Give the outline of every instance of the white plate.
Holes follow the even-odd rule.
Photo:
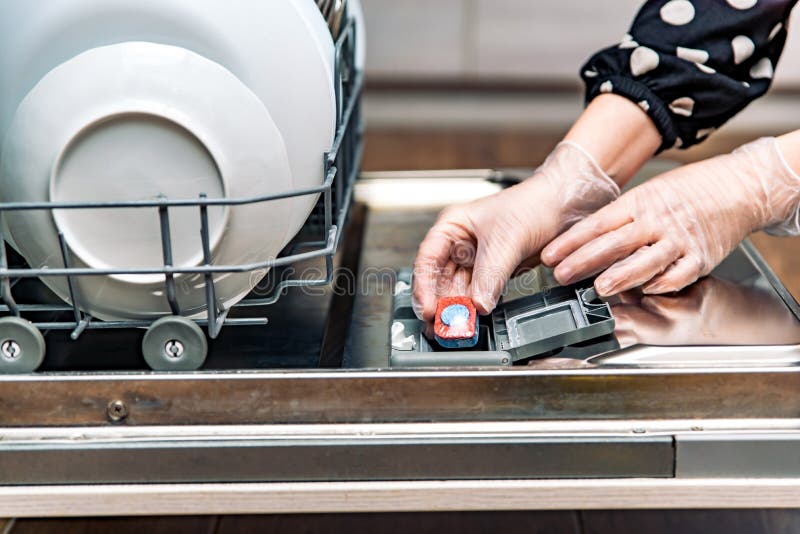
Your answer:
[[[314,0],[291,0],[291,2],[298,11],[306,23],[308,32],[316,44],[318,52],[325,62],[329,76],[327,80],[328,86],[333,89],[334,114],[326,120],[331,120],[335,130],[336,120],[334,79],[335,61],[335,45],[327,24]],[[334,138],[335,131],[330,131],[321,137],[322,145],[316,144],[323,149],[319,154],[320,158],[308,164],[303,163],[293,168],[294,183],[300,188],[309,188],[320,184],[325,178],[319,173],[323,166],[323,160],[321,156],[331,148]],[[297,211],[292,215],[292,226],[301,227],[317,203],[319,195],[303,197],[303,203],[298,205]]]
[[[227,69],[186,49],[149,43],[123,43],[87,51],[53,70],[38,83],[22,102],[8,131],[0,165],[0,194],[5,201],[88,201],[145,200],[165,196],[169,198],[195,198],[202,192],[213,198],[240,198],[284,192],[291,188],[291,173],[282,136],[260,99]],[[158,268],[163,261],[157,208],[116,210],[67,210],[7,213],[8,227],[20,251],[33,267],[61,267],[58,232],[64,233],[76,267],[115,268]],[[262,262],[275,256],[293,235],[289,220],[297,199],[225,208],[211,208],[209,212],[214,265],[235,265]],[[81,277],[78,292],[86,310],[101,319],[151,318],[169,312],[162,275]],[[175,266],[196,266],[203,262],[198,208],[174,208],[170,212]],[[248,293],[266,272],[215,275],[218,300],[228,307]],[[205,311],[205,293],[202,275],[177,276],[179,301],[186,316]],[[43,277],[46,284],[65,300],[70,296],[65,278]]]
[[[333,79],[334,44],[313,0],[53,0],[1,0],[0,5],[0,104],[0,136],[4,135],[22,99],[50,70],[86,50],[127,41],[145,41],[178,46],[192,50],[226,67],[263,101],[284,139],[295,188],[313,187],[323,182],[323,154],[330,149],[335,135],[336,107]],[[290,222],[296,234],[317,199],[309,195],[292,212]]]
[[[330,75],[331,84],[333,83],[335,64],[335,45],[329,28],[320,10],[317,6],[315,0],[290,0],[289,2],[295,8],[306,24],[309,34],[316,44],[319,52],[327,65]]]

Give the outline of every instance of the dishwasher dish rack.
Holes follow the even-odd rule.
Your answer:
[[[145,328],[142,353],[149,367],[157,371],[188,371],[201,369],[208,352],[207,338],[216,339],[224,326],[265,326],[269,320],[265,317],[229,317],[230,309],[263,307],[276,303],[289,287],[316,287],[330,285],[334,276],[333,258],[337,251],[352,201],[354,183],[359,173],[364,131],[361,113],[361,95],[363,87],[363,72],[356,68],[355,57],[357,35],[352,17],[341,32],[336,42],[334,79],[337,109],[337,127],[333,145],[323,158],[325,181],[320,186],[278,194],[249,198],[210,199],[204,195],[190,199],[161,198],[152,200],[116,202],[30,202],[0,203],[0,374],[21,374],[35,372],[43,363],[46,350],[44,333],[51,330],[69,330],[74,342],[87,330]],[[10,253],[3,237],[3,217],[7,211],[70,209],[77,210],[147,208],[157,208],[164,262],[161,268],[123,268],[107,269],[75,268],[71,266],[70,254],[63,235],[59,236],[63,268],[49,269],[9,266]],[[241,265],[212,265],[208,213],[209,206],[240,206],[320,194],[320,200],[298,236],[313,236],[306,240],[299,238],[277,258],[262,263]],[[84,312],[75,289],[75,279],[83,276],[131,275],[160,274],[164,276],[165,295],[172,314],[153,321],[130,320],[101,321]],[[229,309],[222,309],[216,297],[213,275],[248,272],[285,267],[313,259],[325,262],[325,275],[316,279],[282,279],[263,297],[250,296]],[[204,265],[186,268],[173,266],[169,210],[178,207],[195,207],[200,220]],[[66,277],[72,304],[19,304],[14,295],[14,286],[20,281],[49,276]],[[208,311],[207,319],[193,320],[182,316],[176,289],[175,275],[200,274],[205,276],[205,292]],[[61,314],[59,320],[44,322],[31,319],[46,314]]]

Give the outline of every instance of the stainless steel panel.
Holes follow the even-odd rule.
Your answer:
[[[676,440],[676,476],[682,478],[800,478],[800,433],[757,433],[738,433],[677,435]]]
[[[266,436],[259,439],[136,441],[116,440],[95,442],[83,440],[53,443],[0,443],[0,485],[43,485],[112,483],[281,482],[407,480],[470,480],[483,479],[673,477],[673,442],[668,436],[552,438],[508,436],[497,438],[464,438],[441,436],[378,438],[352,436],[334,439],[274,439]]]

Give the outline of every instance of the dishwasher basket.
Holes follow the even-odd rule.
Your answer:
[[[285,267],[307,260],[317,259],[325,263],[325,275],[317,279],[282,279],[263,297],[248,297],[233,308],[253,308],[274,304],[289,287],[327,286],[332,282],[334,274],[333,258],[337,251],[352,200],[353,186],[359,172],[363,143],[363,126],[360,101],[364,74],[356,68],[355,55],[357,34],[351,18],[337,37],[334,78],[337,108],[337,130],[332,147],[322,158],[325,179],[323,184],[317,187],[252,198],[209,199],[202,196],[191,199],[161,199],[119,202],[50,202],[0,203],[0,370],[0,374],[32,373],[42,364],[45,352],[44,332],[51,330],[69,330],[72,340],[77,340],[85,330],[146,328],[142,351],[148,365],[155,370],[197,370],[205,361],[208,349],[206,335],[215,340],[224,326],[264,326],[269,321],[264,317],[229,317],[230,309],[222,309],[216,298],[213,276],[223,273],[238,273]],[[9,258],[14,254],[4,243],[2,218],[5,212],[14,210],[109,209],[158,209],[164,263],[160,268],[140,269],[96,269],[71,267],[69,251],[63,236],[59,236],[64,268],[50,269],[10,266]],[[212,265],[208,227],[208,206],[238,206],[320,194],[320,200],[299,235],[314,237],[306,240],[299,238],[276,259],[257,264],[229,265]],[[165,297],[173,314],[154,321],[101,321],[84,312],[74,287],[76,277],[117,275],[159,274],[164,276]],[[201,223],[201,237],[205,264],[190,268],[173,267],[169,212],[172,207],[195,207]],[[14,288],[19,280],[61,275],[67,279],[72,304],[17,304]],[[181,274],[200,274],[205,276],[207,319],[191,320],[181,316],[181,306],[177,296],[175,276]],[[33,319],[44,314],[59,314],[60,320],[44,322]]]

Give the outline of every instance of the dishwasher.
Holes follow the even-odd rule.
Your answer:
[[[323,194],[319,206],[296,241],[268,265],[272,274],[243,302],[226,311],[215,306],[213,281],[207,287],[209,318],[195,321],[174,316],[166,323],[98,321],[80,311],[79,301],[58,304],[36,279],[40,276],[90,276],[64,259],[64,270],[45,274],[23,265],[9,248],[0,254],[0,286],[3,302],[0,335],[0,517],[89,515],[612,508],[789,507],[800,505],[800,307],[751,245],[745,242],[709,276],[677,295],[650,298],[634,294],[599,302],[589,282],[566,288],[557,287],[550,272],[540,267],[511,281],[503,302],[490,317],[480,318],[478,347],[445,351],[427,338],[410,305],[411,268],[418,245],[440,209],[451,202],[488,195],[518,180],[518,172],[493,170],[359,173],[363,136],[360,101],[363,77],[352,61],[352,27],[346,27],[337,44],[337,92],[340,122],[334,146],[322,159],[327,180],[321,187],[294,195]],[[151,203],[161,216],[166,299],[178,311],[169,263],[169,199]],[[207,203],[200,199],[191,204],[202,218]],[[2,205],[0,211],[25,207]]]

